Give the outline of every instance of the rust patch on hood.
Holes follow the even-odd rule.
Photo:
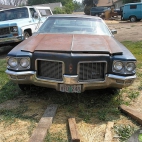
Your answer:
[[[19,49],[23,51],[27,51],[31,52],[38,51],[43,51],[62,52],[85,52],[94,53],[113,54],[122,54],[122,50],[121,49],[113,37],[108,36],[96,35],[92,35],[74,34],[41,34],[33,36],[19,44],[18,46],[14,48],[14,50],[18,50]]]

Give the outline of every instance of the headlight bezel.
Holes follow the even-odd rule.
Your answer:
[[[30,59],[28,58],[21,58],[19,62],[21,67],[24,68],[28,68],[28,67],[30,64]],[[20,63],[24,60],[28,61],[28,64],[26,66],[22,66],[22,63]]]
[[[126,70],[129,72],[131,72],[135,70],[136,69],[136,65],[132,62],[128,62],[126,65]],[[133,65],[132,70],[128,70],[128,66],[129,64]]]
[[[10,57],[7,62],[8,66],[12,68],[13,68],[17,67],[18,63],[17,58],[13,57]],[[13,66],[12,64],[12,60],[15,60],[16,61],[16,65]],[[14,63],[14,62],[13,61],[13,63]]]
[[[7,67],[8,69],[17,70],[26,70],[30,69],[31,63],[30,57],[7,57]],[[28,66],[25,67],[21,66],[20,61],[23,60],[24,59],[28,60],[29,63]],[[10,59],[12,59],[13,58],[17,60],[17,66],[11,66],[9,63]]]
[[[123,63],[121,61],[117,61],[113,63],[113,66],[116,71],[121,71],[123,68]],[[121,64],[122,68],[121,66],[121,69],[116,68],[117,63],[118,64]]]
[[[116,73],[127,75],[128,73],[128,75],[131,74],[135,74],[136,72],[135,68],[136,70],[136,61],[126,61],[118,60],[114,60],[112,66],[112,70],[115,74]],[[121,62],[123,64],[123,68],[121,70],[117,70],[114,68],[114,64],[117,62]],[[127,70],[127,65],[130,64],[130,63],[134,65],[134,67],[131,71]]]
[[[16,26],[12,26],[11,28],[10,26],[10,31],[13,33],[17,33],[18,31],[18,27]]]

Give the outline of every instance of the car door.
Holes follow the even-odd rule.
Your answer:
[[[38,30],[41,24],[40,25],[41,21],[40,18],[37,13],[35,9],[33,8],[29,8],[32,20],[31,22],[32,26],[32,28],[33,32],[34,32]],[[36,16],[36,14],[37,14],[37,15]]]

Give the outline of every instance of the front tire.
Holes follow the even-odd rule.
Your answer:
[[[31,89],[31,85],[27,84],[18,84],[19,88],[23,91],[29,91]]]
[[[25,40],[29,38],[30,36],[30,34],[26,31],[24,31],[24,38]]]
[[[131,16],[130,19],[131,22],[136,22],[137,18],[135,16]]]

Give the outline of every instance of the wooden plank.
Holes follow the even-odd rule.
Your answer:
[[[142,125],[142,113],[138,112],[138,111],[131,108],[125,105],[122,105],[119,107],[121,111],[127,114],[132,118],[138,122],[138,123]]]
[[[106,129],[105,138],[104,137],[104,142],[111,142],[113,138],[111,130],[113,128],[114,124],[114,122],[108,122]]]
[[[72,142],[80,142],[80,140],[78,132],[76,123],[75,118],[70,118],[68,119],[69,125],[69,127],[71,135]]]
[[[52,123],[54,117],[56,113],[57,109],[58,106],[54,104],[53,104],[49,106],[48,106],[45,112],[44,113],[44,114],[40,120],[37,127],[36,128],[33,132],[33,133],[30,139],[29,138],[29,142],[43,142],[46,136],[47,132],[47,131],[50,127]]]

